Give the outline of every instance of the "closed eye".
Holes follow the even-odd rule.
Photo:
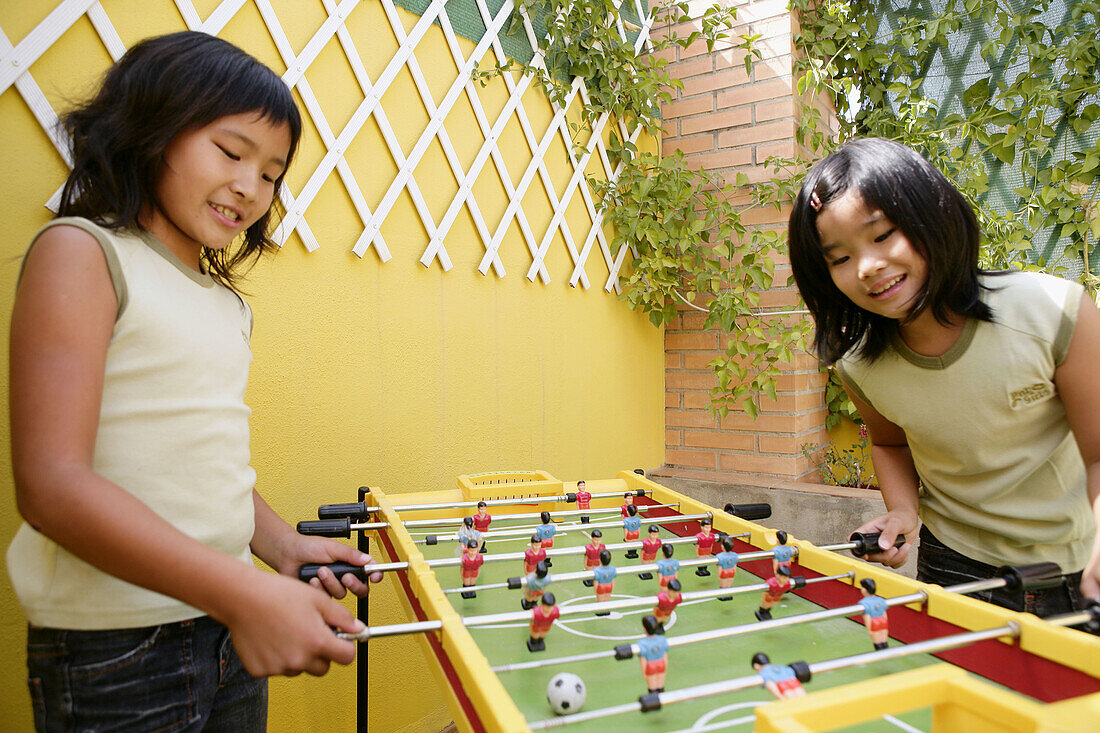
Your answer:
[[[886,232],[879,236],[874,239],[875,243],[880,243],[884,241],[890,237],[896,230],[896,228],[891,228]]]
[[[836,266],[842,264],[847,261],[848,261],[849,257],[847,256],[842,256],[828,260],[828,264],[831,266]]]
[[[240,156],[236,155],[225,148],[219,145],[219,149],[230,159],[236,161],[240,161]]]

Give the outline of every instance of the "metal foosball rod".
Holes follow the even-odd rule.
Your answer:
[[[547,503],[576,503],[576,493],[568,493],[563,495],[545,496],[535,496],[501,499],[487,499],[458,502],[442,505],[436,503],[399,505],[391,507],[396,512],[438,510],[442,508],[476,508],[480,502],[484,502],[487,507]],[[366,519],[372,514],[380,510],[380,507],[367,505],[366,502],[323,505],[318,508],[318,519],[334,519],[348,517],[354,519]],[[591,494],[591,500],[607,498],[621,498],[628,493],[635,497],[643,497],[653,492],[644,488],[622,492],[600,492]]]
[[[389,563],[376,563],[365,566],[355,565],[346,563],[310,564],[303,565],[299,571],[299,579],[307,581],[316,576],[318,569],[324,567],[330,569],[337,578],[349,572],[364,580],[370,572],[390,572],[408,570],[410,563],[406,561]],[[566,547],[546,550],[547,556],[553,558],[565,556],[579,556],[584,554],[584,547]],[[498,553],[485,556],[485,563],[520,560],[524,559],[523,551],[522,552]],[[431,567],[461,566],[461,557],[426,559],[425,564]],[[605,549],[614,551],[621,550],[640,549],[642,545],[640,541],[607,544]],[[663,539],[664,544],[694,544],[697,540],[693,537]],[[729,536],[740,538],[750,535],[748,532]],[[689,561],[683,561],[681,565],[686,565]],[[772,551],[762,551],[769,555]]]
[[[995,577],[941,588],[944,592],[962,595],[978,591],[1004,589],[1015,592],[1046,589],[1061,584],[1061,570],[1055,563],[1039,563],[1026,566],[1004,566],[997,569]],[[668,639],[669,647],[676,647],[695,643],[706,642],[834,618],[861,614],[865,611],[859,603],[851,605],[740,625],[681,635]],[[522,670],[612,656],[619,660],[631,658],[639,653],[639,646],[635,643],[621,645],[612,650],[583,655],[510,664],[492,668],[497,672]],[[927,602],[928,594],[922,590],[914,593],[883,599],[888,607]]]
[[[555,524],[556,531],[563,534],[572,531],[587,531],[591,529],[622,528],[621,520],[608,522],[582,523],[569,523]],[[480,534],[483,539],[519,538],[530,537],[532,532],[531,528],[518,529],[489,530]],[[432,545],[445,541],[456,541],[461,537],[457,534],[431,535],[423,539],[415,540],[413,544],[423,544]],[[675,523],[697,521],[701,519],[712,519],[713,513],[704,513],[685,515],[676,515]],[[655,521],[659,519],[671,524],[665,517],[656,518],[651,517],[639,517],[648,520]]]
[[[651,606],[657,601],[657,595],[569,606],[559,609],[562,616],[609,612],[617,610]],[[358,633],[338,632],[340,638],[359,641],[366,641],[377,637],[421,633],[438,629],[437,622],[415,622],[381,627],[370,627]],[[531,620],[531,611],[518,611],[501,613],[462,617],[461,622],[466,628],[504,623],[526,622]],[[684,601],[709,599],[727,595],[765,591],[768,587],[767,582],[732,588],[686,592],[681,594]],[[796,588],[821,582],[851,578],[855,573],[849,572],[843,574],[810,579],[794,578]]]
[[[1005,625],[989,629],[960,633],[914,643],[815,663],[795,662],[789,665],[794,671],[799,682],[806,683],[816,674],[920,654],[933,654],[993,639],[1019,637],[1023,628],[1017,621],[1010,621]],[[665,692],[654,692],[643,695],[635,702],[529,723],[530,730],[544,730],[631,712],[652,712],[666,705],[699,699],[725,693],[763,686],[764,680],[759,673],[747,676]],[[1100,625],[1100,601],[1092,600],[1087,610],[1048,617],[1045,621],[1056,626],[1072,626],[1084,624]]]

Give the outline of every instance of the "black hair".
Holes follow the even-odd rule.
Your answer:
[[[577,486],[585,485],[587,483],[583,480],[578,480],[576,483]]]
[[[779,575],[790,576],[790,569],[784,565],[780,565],[776,570],[776,574]]]
[[[679,592],[682,587],[678,579],[674,578],[668,581],[667,588],[673,590]]]
[[[776,533],[776,539],[779,544],[786,544],[788,539],[788,535],[786,531],[782,530],[778,530]]]
[[[656,525],[649,525],[648,530],[649,533],[658,532],[660,531],[658,526]]]
[[[947,325],[952,314],[992,322],[994,313],[981,299],[978,260],[981,233],[972,206],[944,175],[918,153],[902,144],[879,138],[852,140],[812,167],[796,197],[789,221],[789,252],[795,283],[816,324],[813,348],[819,359],[830,366],[856,347],[860,358],[872,361],[882,354],[900,325],[911,321],[928,308],[939,323]],[[831,276],[816,223],[819,211],[849,191],[857,193],[869,208],[878,209],[906,236],[927,265],[927,280],[903,322],[862,310],[838,289]]]
[[[711,526],[713,522],[709,519],[705,518],[702,518],[699,523],[701,527],[704,526]]]
[[[627,506],[627,514],[632,517],[637,515],[637,508],[632,504]]]
[[[473,527],[473,518],[468,516],[463,518],[463,522],[464,526],[469,527]]]
[[[477,502],[477,508],[487,508],[487,505],[485,501],[482,500]]]
[[[874,595],[877,591],[877,585],[874,579],[870,578],[863,578],[860,582],[861,587],[866,590],[870,594]]]
[[[593,538],[598,538],[603,536],[602,531],[598,529],[594,529],[591,534],[592,539]]]
[[[600,551],[599,556],[599,560],[601,564],[605,566],[610,564],[611,558],[611,552],[605,549]]]
[[[156,205],[156,186],[166,148],[180,133],[202,127],[228,115],[254,112],[272,125],[288,125],[291,141],[286,163],[289,168],[302,133],[302,120],[290,90],[275,72],[233,44],[202,32],[185,31],[145,39],[132,47],[106,73],[97,94],[62,116],[60,126],[70,138],[73,168],[62,190],[59,216],[82,216],[114,231],[139,226],[138,217]],[[245,231],[242,244],[233,251],[202,248],[201,258],[212,278],[234,289],[240,274],[265,253],[278,247],[269,236],[271,208]],[[272,208],[276,207],[286,170],[275,181]]]
[[[642,617],[641,622],[646,633],[650,635],[660,634],[664,634],[665,630],[663,624],[657,621],[656,617],[652,615],[647,615]]]
[[[541,511],[540,518],[543,524],[547,524],[550,523],[551,519],[549,512],[545,511]]]
[[[545,577],[548,573],[548,567],[545,561],[540,561],[536,566],[535,574],[539,578]]]
[[[533,534],[530,540],[530,543],[536,543],[536,542],[541,544],[542,539],[539,535],[535,534],[534,536]]]
[[[671,558],[673,554],[674,550],[674,546],[668,543],[664,543],[661,547],[662,554],[667,558]]]
[[[758,665],[767,665],[770,663],[770,659],[767,654],[762,652],[758,652],[753,655],[751,663],[753,666]]]
[[[466,547],[469,548],[475,548],[479,546],[479,542],[476,540],[472,540],[472,539],[468,541],[467,540]]]
[[[551,606],[556,604],[556,598],[552,592],[547,592],[542,596],[541,601],[543,605]]]
[[[734,545],[732,537],[727,535],[722,538],[721,542],[724,550],[728,552],[732,552]]]

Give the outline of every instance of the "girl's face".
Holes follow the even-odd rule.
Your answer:
[[[141,222],[184,262],[198,269],[200,248],[223,249],[266,213],[273,201],[275,182],[285,169],[291,143],[290,128],[284,123],[274,124],[252,112],[221,117],[205,126],[180,132],[166,147],[156,186],[157,207]]]
[[[927,282],[927,263],[904,234],[879,210],[868,207],[858,193],[849,191],[827,204],[818,214],[816,224],[832,279],[837,288],[857,306],[867,311],[893,319],[904,319],[908,314]]]

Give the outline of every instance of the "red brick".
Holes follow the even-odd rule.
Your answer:
[[[697,391],[695,392],[682,392],[683,400],[683,408],[690,410],[707,410],[711,403],[710,395],[709,391]]]
[[[665,350],[678,350],[683,349],[692,350],[715,349],[717,346],[717,334],[713,332],[702,332],[698,333],[672,334],[666,334],[665,339]]]
[[[714,375],[710,373],[674,372],[666,373],[666,389],[675,390],[679,389],[696,390],[710,390],[716,383]]]
[[[761,474],[785,476],[798,476],[804,474],[809,461],[801,456],[764,456],[747,454],[719,453],[719,468],[727,470],[735,470]]]
[[[777,157],[789,159],[794,157],[794,150],[795,146],[793,138],[791,139],[765,145],[758,145],[755,152],[756,162],[761,165],[766,165],[770,157]]]
[[[751,149],[724,150],[710,154],[694,155],[689,158],[689,166],[710,170],[748,165],[752,160]]]
[[[767,397],[762,397],[759,404],[761,411],[767,413],[798,413],[824,406],[821,393],[816,391],[790,394],[777,394],[777,400],[773,401]]]
[[[697,370],[710,369],[710,362],[722,353],[716,350],[711,352],[690,352],[684,354],[684,369]]]
[[[780,415],[760,414],[755,421],[743,412],[731,412],[720,421],[720,429],[727,430],[739,430],[749,432],[802,433],[824,424],[823,410],[821,414]]]
[[[685,446],[750,451],[754,450],[754,437],[750,434],[726,432],[716,432],[684,431],[683,441]]]
[[[680,120],[681,134],[685,135],[699,132],[715,130],[751,124],[752,120],[751,110],[747,108],[740,108],[719,113],[714,113],[682,119]]]
[[[702,411],[696,411],[676,410],[666,409],[665,414],[666,427],[714,428],[717,423],[716,417],[708,412]]]
[[[666,446],[681,446],[681,431],[666,429],[665,432],[665,442]]]
[[[681,393],[677,392],[665,392],[665,408],[681,408]]]
[[[677,78],[684,79],[705,74],[711,74],[714,70],[714,64],[712,56],[708,55],[705,55],[679,61],[669,65],[668,70],[671,75]]]
[[[736,67],[744,69],[744,59],[748,52],[741,48],[735,48],[717,51],[713,54],[715,58],[715,69],[719,71]]]
[[[682,355],[678,353],[671,353],[665,352],[665,369],[678,369],[682,368]]]
[[[776,101],[772,101],[756,104],[753,108],[756,122],[763,122],[777,119],[794,117],[794,107],[792,99],[786,98]]]
[[[758,436],[759,448],[761,453],[802,455],[804,445],[817,446],[828,440],[828,432],[823,428],[818,431],[806,434],[793,436],[776,436],[763,434]]]
[[[708,314],[692,309],[690,310],[684,310],[680,312],[680,317],[682,321],[684,331],[697,331],[702,330]]]
[[[717,464],[717,454],[707,451],[693,451],[666,449],[666,460],[669,465],[674,465],[687,466],[701,468],[715,468]]]
[[[689,137],[679,137],[671,138],[666,136],[662,142],[662,152],[666,155],[671,155],[674,151],[679,150],[686,155],[712,151],[716,149],[714,134],[706,134]]]
[[[714,95],[703,95],[688,98],[684,98],[662,105],[661,111],[664,120],[714,111]]]
[[[791,96],[793,90],[790,80],[776,80],[767,82],[742,86],[718,92],[717,103],[717,110],[745,104],[750,104],[766,100],[772,100]]]
[[[774,122],[754,125],[746,128],[740,128],[719,133],[718,138],[719,149],[738,145],[746,145],[779,140],[788,141],[794,137],[794,120],[783,120]]]
[[[697,77],[684,81],[684,85],[680,92],[681,97],[688,97],[703,93],[729,89],[729,88],[749,84],[751,80],[742,68],[735,68],[710,74],[706,76]],[[719,104],[719,107],[732,105],[725,105]]]

